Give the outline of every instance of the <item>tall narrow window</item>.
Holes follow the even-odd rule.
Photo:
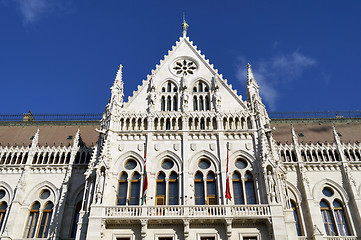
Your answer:
[[[166,97],[162,96],[161,101],[161,111],[165,111],[165,98]]]
[[[204,109],[203,97],[201,95],[199,98],[199,110],[203,111]]]
[[[203,205],[205,204],[204,193],[204,186],[203,177],[202,173],[198,172],[197,172],[195,176],[194,182],[195,190],[195,204],[198,205]]]
[[[73,219],[73,225],[71,234],[71,238],[75,238],[76,237],[77,227],[79,219],[80,212],[81,210],[82,203],[83,202],[79,201],[76,206]]]
[[[122,172],[124,173],[121,173],[118,183],[118,188],[117,201],[117,205],[126,205],[127,196],[128,182],[127,183],[128,176],[126,172]]]
[[[39,230],[38,231],[37,238],[46,238],[48,234],[50,222],[51,221],[53,208],[54,206],[52,202],[48,202],[45,206],[41,217]]]
[[[300,218],[298,209],[296,204],[292,199],[291,201],[291,207],[293,211],[294,218],[296,226],[296,228],[298,236],[302,236],[302,231],[300,223]]]
[[[165,205],[166,186],[165,178],[165,174],[162,172],[161,171],[158,175],[156,182],[157,182],[156,191],[156,205]]]
[[[171,98],[169,95],[167,98],[167,110],[170,111],[171,111],[172,104],[171,103]]]
[[[247,204],[256,204],[256,199],[254,185],[253,177],[251,173],[250,172],[246,172],[245,175],[245,186],[246,198]]]
[[[178,106],[177,102],[177,98],[175,95],[173,98],[173,110],[176,111],[177,111]]]
[[[193,98],[193,110],[196,111],[198,110],[198,107],[197,104],[198,106],[197,102],[197,98],[195,95]]]
[[[0,202],[0,229],[1,229],[3,224],[6,213],[7,208],[7,204],[6,202],[2,202],[1,204]]]
[[[342,205],[339,201],[335,200],[333,203],[334,208],[334,212],[338,229],[340,237],[341,236],[350,236],[350,232],[349,229],[345,216]]]
[[[172,172],[169,177],[169,201],[169,205],[178,205],[178,183],[177,179],[178,177],[176,173],[174,172]]]
[[[132,177],[131,181],[130,192],[130,197],[129,204],[132,205],[137,205],[139,204],[140,188],[140,177],[139,173],[135,172]]]
[[[209,111],[210,109],[209,97],[207,96],[205,96],[205,110]]]
[[[34,238],[35,232],[36,229],[39,216],[40,203],[38,202],[34,202],[31,207],[28,218],[25,231],[24,234],[24,238]]]
[[[322,200],[320,203],[321,213],[325,229],[328,236],[336,236],[337,233],[336,233],[334,225],[334,220],[332,214],[332,213],[328,204],[326,201]]]
[[[213,205],[217,204],[216,184],[215,180],[215,176],[213,172],[209,172],[207,176],[207,204],[209,205]]]
[[[244,204],[244,200],[243,185],[241,179],[241,175],[237,172],[235,172],[232,176],[233,187],[234,197],[234,203],[237,204]]]

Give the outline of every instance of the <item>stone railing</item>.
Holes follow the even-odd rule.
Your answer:
[[[329,240],[355,240],[360,239],[360,238],[353,236],[326,236],[328,237],[324,237],[324,239]]]
[[[162,217],[173,218],[198,218],[200,217],[205,218],[238,217],[265,218],[270,216],[270,208],[266,205],[231,205],[227,206],[209,205],[199,205],[195,206],[119,206],[105,207],[105,217],[110,218],[140,218],[144,217],[151,218],[158,218]]]

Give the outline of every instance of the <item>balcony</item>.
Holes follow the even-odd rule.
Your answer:
[[[198,219],[200,218],[205,219],[233,218],[254,219],[264,219],[270,216],[270,210],[268,205],[229,205],[225,206],[215,205],[199,205],[195,206],[119,206],[105,207],[105,218],[110,219],[127,219],[132,220],[144,218],[151,219],[158,219],[162,218],[173,219],[183,219],[181,218]]]

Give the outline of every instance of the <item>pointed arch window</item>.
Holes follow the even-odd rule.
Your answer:
[[[300,217],[298,209],[295,201],[293,200],[291,200],[291,207],[293,211],[294,218],[296,226],[296,228],[298,236],[302,236],[303,235],[300,221]]]
[[[341,236],[350,236],[350,232],[348,224],[346,220],[346,219],[342,205],[338,200],[335,200],[333,203],[335,217],[340,237]]]
[[[256,198],[254,184],[253,176],[251,172],[247,171],[245,174],[245,184],[246,200],[247,204],[256,204]]]
[[[167,110],[170,111],[171,111],[172,103],[171,102],[171,98],[169,95],[167,98]]]
[[[213,205],[217,204],[216,184],[215,177],[214,173],[210,171],[207,176],[207,204],[209,205]]]
[[[169,192],[169,205],[178,205],[178,177],[176,173],[174,172],[172,172],[169,177],[169,188],[168,186]]]
[[[234,199],[234,203],[237,204],[244,204],[244,197],[243,184],[241,179],[241,175],[237,172],[234,172],[232,176],[233,187]]]
[[[178,109],[177,98],[175,95],[173,98],[173,111],[177,111]]]
[[[138,172],[134,172],[134,173],[131,180],[130,187],[130,195],[129,204],[132,205],[139,205],[140,189],[140,176]]]
[[[165,98],[166,97],[162,96],[161,101],[161,111],[165,111]]]
[[[201,111],[205,110],[204,109],[203,97],[201,95],[199,98],[199,110]]]
[[[210,109],[209,97],[207,96],[205,96],[205,110],[209,111]]]
[[[324,200],[323,199],[320,203],[320,205],[321,213],[325,229],[328,236],[336,236],[337,233],[336,232],[335,228],[334,219],[330,208],[328,203]]]
[[[3,224],[6,213],[7,207],[8,207],[6,202],[1,202],[0,205],[0,229],[1,229]]]
[[[71,238],[75,238],[76,237],[77,227],[79,219],[80,212],[81,210],[82,203],[80,200],[76,205],[76,206],[73,219],[73,225],[71,234]]]
[[[196,111],[198,110],[197,98],[195,95],[193,98],[193,110]]]
[[[166,189],[165,175],[163,172],[159,172],[156,182],[157,182],[156,191],[156,205],[165,205]]]
[[[122,172],[119,178],[118,185],[117,203],[117,205],[126,205],[127,199],[128,181],[127,182],[128,176],[129,175],[125,172]]]
[[[203,205],[205,204],[205,200],[204,198],[205,194],[204,190],[203,174],[199,172],[198,171],[195,175],[194,179],[195,195],[195,204],[198,205]]]
[[[38,220],[39,216],[40,203],[38,202],[34,202],[31,207],[27,221],[27,222],[24,234],[24,238],[34,238]]]
[[[37,238],[46,238],[48,235],[49,227],[52,216],[53,208],[54,206],[52,202],[48,202],[45,206],[41,217],[40,224],[37,236]]]

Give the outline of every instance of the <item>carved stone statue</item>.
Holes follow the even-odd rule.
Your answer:
[[[221,95],[219,91],[219,86],[217,86],[215,87],[214,96],[214,101],[216,106],[215,106],[216,108],[216,110],[218,113],[221,107],[222,96]]]
[[[150,91],[149,94],[149,108],[150,110],[154,110],[155,106],[156,96],[155,88],[156,87],[152,86]]]
[[[268,183],[268,189],[270,196],[270,201],[273,203],[277,202],[276,201],[275,184],[275,180],[273,178],[271,171],[268,171],[266,178]]]
[[[103,197],[103,192],[105,177],[105,172],[103,171],[101,171],[99,177],[99,178],[96,194],[96,204],[100,204],[101,203],[102,195]]]

